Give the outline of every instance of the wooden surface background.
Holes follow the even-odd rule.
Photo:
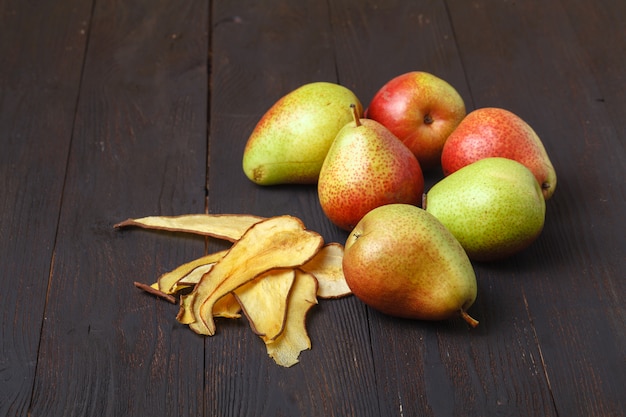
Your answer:
[[[47,1],[0,0],[0,389],[0,416],[558,416],[562,417],[623,416],[626,408],[625,203],[626,77],[626,2],[607,0],[430,0],[290,1],[71,0]],[[240,167],[243,147],[255,123],[278,98],[308,81],[333,81],[351,88],[365,105],[386,80],[409,70],[426,70],[446,79],[461,93],[469,110],[489,106],[507,107],[528,121],[542,137],[559,176],[558,189],[548,205],[545,232],[528,250],[503,262],[475,265],[479,286],[478,300],[470,311],[482,324],[473,330],[460,321],[429,323],[389,318],[366,307],[355,298],[319,302],[307,319],[313,348],[301,354],[301,362],[288,370],[275,365],[245,321],[218,321],[218,335],[203,339],[175,321],[177,307],[135,289],[132,281],[152,282],[161,274],[224,244],[187,235],[112,229],[114,223],[134,216],[212,213],[294,214],[330,241],[344,242],[346,236],[322,216],[314,186],[257,187],[245,178]],[[441,178],[437,171],[426,176],[428,186]]]

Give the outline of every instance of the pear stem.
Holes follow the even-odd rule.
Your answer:
[[[478,321],[469,315],[466,311],[462,310],[460,312],[462,318],[473,328],[477,327],[479,323],[479,321]]]
[[[350,106],[352,113],[356,126],[357,127],[361,126],[360,118],[355,104],[350,104]]]

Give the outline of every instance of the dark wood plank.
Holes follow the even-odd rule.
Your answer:
[[[287,213],[300,217],[308,227],[321,233],[327,241],[345,242],[345,236],[323,216],[314,186],[288,186],[258,187],[245,177],[241,168],[243,150],[249,134],[262,115],[278,98],[305,83],[316,81],[340,82],[336,72],[332,28],[329,21],[327,3],[315,1],[271,1],[259,4],[242,1],[215,2],[214,9],[211,112],[210,121],[209,206],[210,212],[246,212],[268,216]],[[256,415],[344,416],[348,415],[379,416],[378,401],[364,308],[354,298],[335,301],[321,301],[310,314],[308,324],[313,348],[300,354],[300,363],[289,369],[279,368],[267,355],[261,342],[248,328],[224,324],[216,335],[206,341],[206,380],[211,382],[207,386],[206,415],[227,416]]]
[[[0,283],[0,415],[259,416],[263,415],[346,416],[486,416],[621,416],[626,406],[623,398],[626,313],[620,298],[624,292],[623,174],[625,169],[624,69],[626,3],[614,1],[511,2],[442,0],[294,2],[286,0],[209,2],[156,0],[94,2],[59,1],[53,4],[0,0],[0,194],[2,198],[0,224]],[[301,362],[288,370],[275,365],[244,320],[218,320],[218,334],[201,338],[174,320],[178,307],[135,289],[133,281],[152,282],[158,275],[206,252],[228,246],[218,241],[142,230],[114,230],[111,225],[128,217],[210,211],[297,215],[328,241],[344,242],[347,235],[323,217],[314,186],[258,187],[246,179],[241,168],[242,149],[255,123],[280,96],[309,81],[336,81],[354,90],[365,105],[385,80],[410,69],[428,70],[451,82],[465,98],[469,109],[491,105],[509,108],[528,120],[543,138],[559,173],[559,187],[548,208],[548,220],[542,237],[525,252],[503,262],[475,265],[479,280],[479,298],[470,312],[482,322],[471,330],[461,320],[436,323],[401,320],[379,314],[352,298],[322,302],[310,312],[308,324],[314,349],[301,353]],[[440,179],[440,172],[427,173],[427,186]]]
[[[3,286],[0,297],[0,415],[25,416],[31,399],[40,337],[62,192],[86,40],[85,23],[89,21],[91,2],[79,1],[49,2],[37,5],[21,1],[0,1],[0,110],[0,254],[0,276]]]
[[[451,83],[471,106],[471,98],[466,83],[454,36],[444,2],[440,0],[424,0],[416,2],[396,1],[377,2],[373,1],[354,2],[347,0],[332,2],[331,13],[339,77],[354,90],[366,106],[381,86],[394,77],[403,73],[416,70],[430,72]]]
[[[114,230],[112,225],[126,218],[157,214],[175,214],[205,211],[208,18],[207,2],[201,1],[98,1],[89,29],[89,42],[78,106],[57,237],[31,413],[35,415],[89,416],[194,416],[201,415],[203,352],[202,341],[174,320],[178,307],[143,293],[133,286],[133,281],[152,282],[162,273],[204,253],[205,240],[176,235]]]
[[[431,324],[393,319],[371,311],[369,318],[381,407],[387,413],[400,412],[408,415],[457,416],[510,415],[555,415],[537,345],[532,333],[532,324],[521,298],[502,277],[502,271],[475,264],[479,282],[479,297],[471,312],[481,323],[477,329],[469,330],[462,321]],[[409,2],[395,1],[382,5],[376,2],[361,2],[358,8],[350,2],[336,2],[333,22],[337,31],[338,65],[349,78],[349,82],[361,85],[363,96],[370,98],[380,86],[389,79],[404,72],[416,70],[428,71],[450,82],[463,97],[469,110],[473,108],[472,86],[467,84],[455,37],[455,28],[451,25],[446,4],[442,1]],[[442,177],[441,171],[426,172],[427,188]]]
[[[506,270],[501,279],[510,281],[519,293],[519,301],[528,305],[528,315],[541,350],[541,360],[547,376],[558,414],[572,416],[602,415],[613,416],[622,415],[624,410],[623,389],[626,382],[623,366],[626,341],[624,332],[626,315],[621,296],[626,289],[622,276],[625,265],[623,223],[620,213],[624,212],[623,183],[620,172],[624,173],[623,118],[615,116],[622,108],[609,109],[605,100],[623,102],[623,54],[614,52],[624,49],[624,2],[578,2],[574,8],[569,2],[509,2],[503,3],[450,1],[450,10],[467,76],[476,106],[503,106],[517,112],[532,125],[543,139],[557,169],[559,184],[553,200],[549,201],[546,227],[540,240],[516,261],[517,269],[504,264]],[[599,19],[605,27],[597,33]],[[602,48],[596,47],[606,40],[608,44]],[[618,26],[609,24],[614,18]]]

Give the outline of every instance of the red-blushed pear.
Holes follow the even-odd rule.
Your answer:
[[[464,101],[456,89],[443,79],[429,73],[420,71],[414,71],[397,76],[385,84],[374,96],[366,112],[366,117],[380,122],[409,147],[419,161],[422,169],[427,170],[439,166],[442,149],[447,138],[460,122],[466,114]]]
[[[449,137],[444,146],[441,158],[442,167],[445,175],[449,175],[463,167],[481,159],[489,157],[502,157],[515,160],[526,166],[534,175],[541,186],[543,195],[546,200],[552,196],[556,188],[557,178],[555,170],[540,138],[528,123],[512,112],[501,108],[488,107],[475,110],[469,113]]]
[[[253,130],[244,149],[242,165],[244,173],[252,181],[260,185],[269,185],[289,183],[317,183],[320,170],[326,155],[338,131],[353,118],[349,107],[352,102],[356,104],[358,112],[362,112],[361,104],[352,91],[343,86],[328,82],[314,82],[301,86],[282,97],[264,114]]]
[[[352,106],[354,120],[343,127],[337,135],[321,168],[318,184],[319,201],[326,216],[336,225],[346,230],[350,231],[366,213],[379,206],[392,203],[420,204],[424,183],[424,178],[418,161],[408,148],[386,128],[375,120],[359,119],[356,107]]]
[[[436,218],[421,208],[404,204],[391,204],[374,209],[365,215],[350,234],[345,244],[343,269],[346,281],[355,296],[371,307],[385,314],[412,319],[433,320],[442,320],[455,317],[463,317],[473,328],[479,323],[466,312],[477,297],[477,282],[471,262],[458,241]]]

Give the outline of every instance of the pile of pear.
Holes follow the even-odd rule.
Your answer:
[[[541,139],[525,121],[510,111],[498,108],[479,108],[467,114],[463,100],[451,85],[432,74],[416,71],[398,76],[383,86],[365,110],[353,91],[336,83],[318,82],[306,84],[284,96],[265,113],[251,133],[243,154],[243,171],[249,179],[259,185],[292,184],[316,184],[320,205],[326,217],[338,227],[348,232],[342,266],[346,281],[355,296],[374,309],[393,316],[425,320],[440,320],[460,316],[473,327],[479,323],[467,313],[477,297],[476,277],[472,263],[496,261],[509,257],[525,249],[539,237],[544,226],[547,200],[551,198],[556,187],[556,173]],[[432,171],[439,167],[444,175],[426,193],[424,189],[424,170]]]

